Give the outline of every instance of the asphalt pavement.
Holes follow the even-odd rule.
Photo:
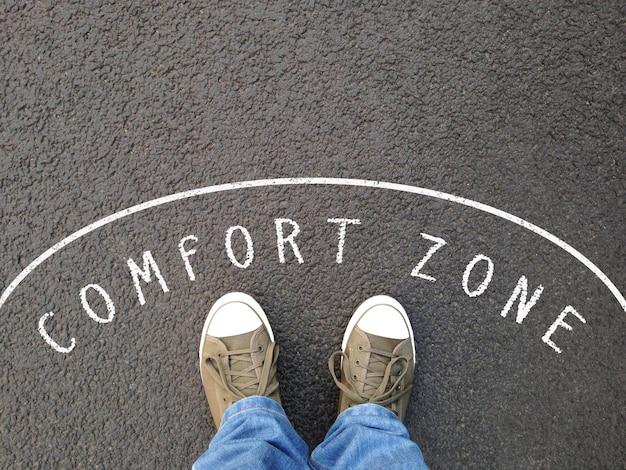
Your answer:
[[[202,325],[212,303],[228,291],[246,291],[265,308],[282,351],[278,365],[285,411],[312,450],[335,420],[338,394],[326,365],[356,307],[370,295],[391,294],[407,308],[417,345],[416,374],[406,425],[431,468],[583,468],[622,469],[626,467],[626,272],[626,191],[624,6],[618,1],[573,2],[236,2],[42,2],[3,1],[0,17],[0,468],[190,468],[215,433],[196,363]]]

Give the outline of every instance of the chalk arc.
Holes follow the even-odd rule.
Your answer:
[[[389,190],[421,195],[464,205],[496,216],[518,225],[544,238],[562,249],[574,257],[586,267],[603,282],[626,313],[626,300],[611,280],[592,262],[580,252],[567,243],[540,227],[514,215],[488,205],[468,199],[439,191],[404,184],[370,180],[339,178],[324,178],[320,177],[308,178],[281,178],[254,180],[221,184],[188,190],[148,201],[114,213],[84,227],[58,242],[40,255],[21,271],[5,289],[0,297],[0,309],[23,280],[35,269],[49,258],[71,243],[103,226],[139,212],[155,207],[173,202],[198,196],[241,189],[297,185],[305,186],[310,185],[349,186]]]

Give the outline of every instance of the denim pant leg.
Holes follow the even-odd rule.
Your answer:
[[[311,467],[318,470],[327,469],[411,469],[428,470],[418,445],[410,440],[407,429],[394,413],[387,409],[373,404],[364,404],[352,407],[341,413],[321,444],[313,451],[310,461]]]
[[[272,399],[256,396],[243,399],[230,406],[224,414],[220,428],[212,440],[207,451],[194,463],[193,470],[209,469],[213,470],[244,469],[297,469],[308,468],[308,447],[296,433],[280,405]]]

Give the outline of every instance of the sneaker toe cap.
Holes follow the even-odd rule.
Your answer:
[[[370,334],[374,334],[383,337],[397,339],[404,339],[410,337],[410,327],[406,323],[403,316],[393,307],[386,305],[376,305],[366,311],[358,322],[359,328],[365,332]]]
[[[228,302],[219,308],[208,326],[207,333],[208,335],[220,338],[242,334],[255,330],[263,324],[262,320],[256,312],[248,305],[242,302]]]

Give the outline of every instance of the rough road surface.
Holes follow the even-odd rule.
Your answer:
[[[7,1],[0,8],[0,468],[187,468],[205,450],[214,431],[196,363],[201,327],[211,304],[224,293],[240,289],[254,296],[267,312],[281,347],[279,370],[286,412],[312,449],[334,421],[338,395],[327,368],[327,357],[338,348],[351,313],[367,296],[384,293],[396,297],[408,310],[417,342],[417,373],[406,424],[431,468],[624,468],[626,461],[626,305],[626,211],[624,2],[376,2],[205,2]],[[249,186],[231,183],[266,180]]]

